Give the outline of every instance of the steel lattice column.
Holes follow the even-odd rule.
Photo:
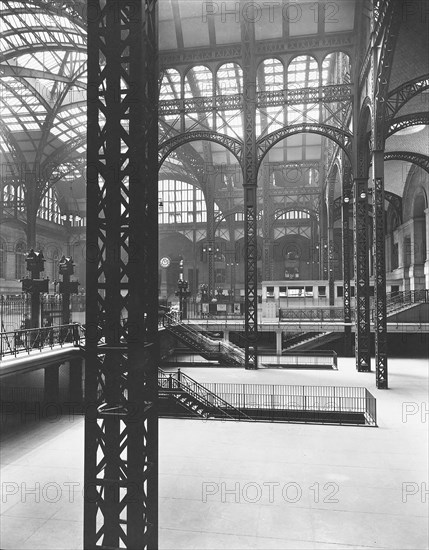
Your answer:
[[[258,307],[257,294],[257,169],[256,146],[256,63],[254,51],[255,47],[255,32],[253,18],[245,16],[241,23],[244,99],[243,103],[244,133],[244,152],[243,156],[244,162],[243,178],[245,215],[244,242],[246,259],[245,268],[245,333],[246,337],[245,354],[245,369],[257,369],[257,311]]]
[[[343,175],[342,190],[342,225],[343,265],[343,293],[344,315],[344,352],[345,356],[352,356],[352,335],[351,326],[352,320],[351,301],[350,278],[351,280],[350,265],[350,203],[352,191],[351,186],[351,172],[350,167],[346,167]]]
[[[369,290],[368,251],[368,180],[365,178],[359,178],[354,180],[354,239],[356,302],[356,328],[355,339],[356,365],[359,372],[370,372],[370,315]]]
[[[385,220],[384,197],[384,151],[373,151],[373,172],[374,180],[373,203],[373,216],[374,250],[375,261],[374,265],[375,295],[375,340],[376,384],[378,389],[388,389],[387,358],[387,323],[386,300],[386,273],[385,250]]]
[[[328,197],[327,212],[328,216],[327,223],[328,221],[327,234],[327,247],[328,245],[327,256],[328,281],[329,289],[329,305],[334,307],[335,301],[335,256],[334,229],[334,201],[335,181],[335,177],[333,178],[328,178],[327,184],[328,186]]]
[[[88,550],[99,548],[157,549],[158,463],[157,388],[158,335],[157,320],[158,209],[157,172],[157,115],[158,85],[156,11],[156,0],[88,0],[88,57],[87,252],[86,355],[84,547]]]

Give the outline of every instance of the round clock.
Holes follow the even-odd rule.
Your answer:
[[[164,268],[165,268],[169,267],[171,262],[169,257],[164,257],[160,259],[160,266]]]

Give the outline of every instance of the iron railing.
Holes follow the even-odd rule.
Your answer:
[[[81,325],[74,323],[73,324],[12,331],[0,333],[0,361],[3,357],[11,355],[16,357],[20,353],[29,353],[33,350],[51,349],[55,346],[61,346],[72,343],[75,346],[80,346],[82,342],[83,336]]]
[[[248,410],[253,409],[279,411],[292,411],[342,413],[359,413],[364,415],[367,425],[377,426],[376,409],[376,399],[365,387],[321,386],[288,385],[250,384],[228,383],[205,383],[207,388],[232,405],[238,408]]]
[[[429,303],[429,290],[423,289],[421,290],[415,290],[405,291],[391,292],[386,295],[386,309],[388,313],[391,313],[398,310],[411,305],[419,303]]]
[[[337,360],[337,353],[333,350],[318,350],[316,354],[310,351],[306,352],[282,351],[282,358],[287,358],[287,365],[293,365],[300,366],[304,365],[315,366],[324,366],[328,365],[337,368],[338,363]],[[265,363],[265,357],[260,360]]]
[[[292,309],[279,309],[279,321],[293,320],[310,321],[316,320],[321,321],[344,320],[344,312],[343,308],[336,307],[326,308],[308,308]]]

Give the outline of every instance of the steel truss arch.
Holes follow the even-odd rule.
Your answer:
[[[192,141],[211,141],[222,145],[233,154],[241,166],[243,145],[240,140],[212,131],[193,131],[195,132],[182,133],[165,141],[159,145],[159,165],[160,167],[170,153],[182,145],[183,145]]]
[[[352,139],[352,134],[346,131],[326,124],[309,123],[307,124],[300,124],[288,126],[275,131],[257,140],[257,169],[259,169],[263,159],[270,149],[278,142],[293,135],[300,133],[312,133],[321,135],[332,140],[342,148],[351,162],[350,154]]]
[[[421,125],[429,125],[429,112],[419,112],[417,113],[412,113],[391,119],[389,121],[386,128],[385,137],[386,139],[401,130],[412,126]]]
[[[429,89],[429,73],[418,77],[399,86],[390,92],[387,99],[386,104],[387,117],[389,121],[402,109],[404,105],[414,97],[425,90]]]
[[[429,157],[422,154],[404,151],[394,151],[390,152],[384,152],[384,161],[400,160],[412,163],[418,166],[424,170],[429,174]]]

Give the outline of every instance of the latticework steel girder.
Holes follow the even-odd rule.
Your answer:
[[[244,131],[243,164],[244,210],[245,208],[244,243],[246,256],[245,273],[245,369],[257,369],[257,341],[258,337],[257,314],[258,305],[257,298],[257,170],[256,147],[256,78],[255,47],[255,33],[254,24],[248,20],[244,19],[241,24],[243,75],[243,86],[246,91],[243,108]]]
[[[88,9],[95,15],[88,21],[88,96],[87,243],[86,364],[84,544],[85,549],[106,548],[157,548],[158,467],[157,384],[158,335],[157,318],[157,219],[158,215],[157,162],[157,61],[156,0],[88,0]]]
[[[359,372],[370,372],[370,326],[369,303],[369,283],[368,260],[368,180],[364,178],[355,179],[354,186],[354,258],[355,274],[356,296],[356,324],[355,339],[356,367]]]
[[[429,112],[419,112],[417,113],[412,113],[395,118],[389,121],[389,124],[386,131],[386,139],[394,134],[399,131],[407,128],[412,126],[421,125],[429,125]]]
[[[429,173],[429,157],[422,154],[404,151],[390,151],[384,153],[384,160],[387,161],[396,160],[400,160],[408,162],[415,164],[424,170]]]
[[[375,285],[375,349],[376,375],[376,384],[378,389],[387,389],[388,385],[387,366],[387,321],[386,302],[385,249],[385,220],[384,197],[384,186],[382,178],[374,177],[374,212],[373,221],[374,225]],[[381,151],[381,162],[383,162],[383,157]]]
[[[400,85],[389,93],[386,103],[387,118],[390,122],[407,102],[411,100],[415,96],[429,88],[429,74],[420,76],[410,81]]]
[[[291,136],[300,133],[315,133],[326,137],[332,140],[342,148],[349,158],[352,139],[352,135],[346,130],[325,124],[309,123],[300,124],[292,125],[282,128],[262,137],[257,140],[257,152],[258,168],[269,149],[278,142]]]
[[[352,352],[352,336],[351,325],[352,321],[351,298],[351,288],[350,281],[351,277],[350,268],[350,259],[351,255],[350,244],[350,202],[352,194],[352,187],[351,168],[348,164],[343,170],[342,191],[342,242],[343,248],[342,252],[343,266],[343,294],[344,316],[344,352],[346,356],[351,356]]]

